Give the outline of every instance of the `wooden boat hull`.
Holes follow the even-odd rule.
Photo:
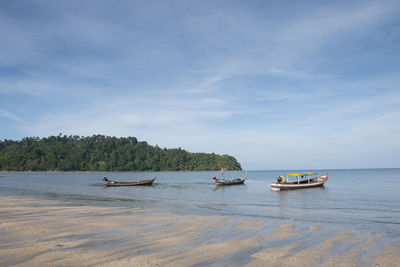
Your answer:
[[[108,181],[104,183],[104,186],[109,186],[107,187],[114,186],[139,186],[152,185],[152,184],[156,178],[153,178],[149,179],[143,180],[131,182],[122,182]]]
[[[301,189],[319,187],[323,186],[324,184],[328,179],[328,174],[324,174],[326,175],[319,176],[308,180],[303,180],[298,183],[299,182],[279,183],[271,183],[270,185],[272,190],[275,191],[286,190]]]
[[[244,181],[247,179],[245,178],[239,178],[241,179],[229,180],[216,180],[216,185],[219,186],[231,185],[244,184]]]

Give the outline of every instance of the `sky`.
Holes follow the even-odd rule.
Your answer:
[[[2,0],[0,4],[0,139],[20,140],[24,137],[45,137],[58,134],[86,136],[98,134],[120,137],[134,136],[153,145],[170,148],[180,147],[188,151],[233,155],[246,170],[366,168],[400,168],[400,1],[254,1],[216,0],[144,1],[96,0],[80,1]]]

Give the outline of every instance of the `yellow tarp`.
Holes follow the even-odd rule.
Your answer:
[[[288,176],[305,176],[312,175],[316,175],[317,173],[306,172],[304,173],[289,173]]]

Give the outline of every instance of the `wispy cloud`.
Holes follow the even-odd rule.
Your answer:
[[[208,92],[212,90],[216,90],[217,88],[217,84],[221,81],[225,79],[227,77],[224,75],[220,74],[215,76],[207,78],[203,81],[197,86],[191,89],[185,90],[186,93],[193,94],[202,94]]]
[[[0,109],[0,116],[2,116],[8,119],[13,120],[18,122],[22,122],[23,120],[18,116],[6,110],[2,109]]]

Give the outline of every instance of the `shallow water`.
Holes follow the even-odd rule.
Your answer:
[[[329,172],[329,179],[324,187],[280,192],[271,191],[269,185],[279,176],[293,171],[249,171],[247,180],[244,185],[217,187],[211,177],[219,172],[138,172],[104,173],[97,172],[77,173],[25,173],[11,172],[0,173],[0,195],[10,195],[29,196],[66,201],[72,205],[129,206],[184,215],[224,215],[245,218],[259,218],[278,222],[293,221],[301,227],[308,225],[339,225],[352,229],[366,231],[370,233],[382,233],[388,238],[400,239],[400,169],[362,169],[358,170],[318,170],[319,174]],[[139,180],[156,176],[157,178],[153,186],[136,187],[104,187],[101,180],[105,176],[112,180],[123,181]],[[225,172],[225,177],[238,178],[245,174],[241,172]]]

